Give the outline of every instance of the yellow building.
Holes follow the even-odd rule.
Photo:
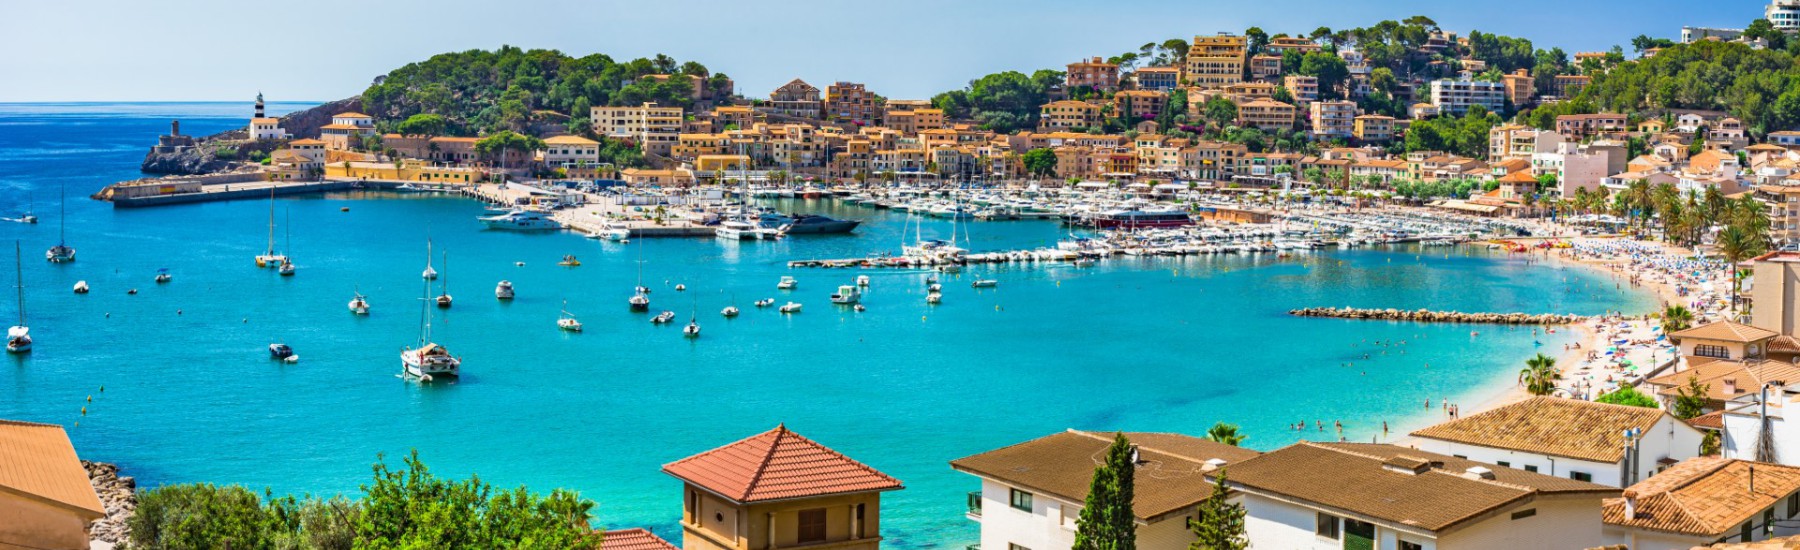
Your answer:
[[[670,156],[678,160],[691,160],[703,155],[713,155],[726,153],[731,142],[730,134],[722,133],[712,133],[690,134],[679,134],[677,142],[672,148]]]
[[[838,550],[879,550],[882,540],[880,533],[880,493],[904,488],[900,481],[780,426],[772,430],[665,465],[662,471],[684,482],[682,525],[684,550],[775,550],[798,547]]]
[[[485,172],[473,168],[454,166],[433,166],[423,161],[410,159],[401,161],[398,165],[390,162],[364,162],[348,161],[325,164],[325,177],[389,181],[448,183],[475,183],[484,178]]]
[[[1186,57],[1184,78],[1189,86],[1214,87],[1237,83],[1243,81],[1247,52],[1247,45],[1245,37],[1228,35],[1196,36]]]
[[[1114,95],[1113,100],[1115,105],[1114,112],[1127,117],[1134,122],[1143,120],[1154,119],[1164,110],[1168,100],[1168,94],[1162,92],[1142,90],[1128,90],[1118,92]]]
[[[1502,76],[1506,97],[1515,107],[1527,105],[1536,94],[1536,82],[1527,69],[1518,69],[1513,73]]]
[[[60,425],[0,420],[0,485],[0,548],[69,550],[89,548],[88,524],[107,515],[64,429]]]
[[[682,130],[683,110],[679,107],[662,107],[652,103],[644,103],[639,106],[601,106],[592,108],[590,119],[595,132],[601,136],[640,144],[646,152],[657,155],[669,155]]]
[[[1394,119],[1388,116],[1375,114],[1366,114],[1355,117],[1354,132],[1356,139],[1362,142],[1381,142],[1391,140],[1393,136],[1393,129]]]
[[[1096,127],[1103,123],[1102,106],[1081,101],[1063,100],[1042,105],[1040,113],[1040,129],[1049,130]]]
[[[726,154],[709,154],[696,157],[694,163],[694,170],[701,172],[739,171],[750,169],[750,159],[748,155]]]
[[[1253,127],[1266,130],[1273,129],[1290,129],[1294,127],[1297,114],[1296,108],[1292,105],[1270,99],[1258,99],[1238,104],[1238,126],[1243,127]]]

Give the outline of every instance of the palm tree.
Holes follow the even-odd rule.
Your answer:
[[[1662,316],[1662,323],[1665,333],[1683,330],[1690,327],[1694,318],[1693,312],[1680,305],[1671,305],[1666,308]]]
[[[1526,361],[1526,367],[1520,371],[1519,379],[1525,386],[1528,393],[1539,396],[1551,394],[1556,388],[1556,380],[1559,374],[1555,367],[1555,358],[1539,353]]]
[[[1238,426],[1222,422],[1218,422],[1211,428],[1207,432],[1205,438],[1208,440],[1233,446],[1238,446],[1248,437],[1238,433]]]
[[[1732,289],[1732,305],[1737,306],[1741,282],[1737,275],[1739,261],[1759,255],[1767,248],[1764,240],[1737,225],[1727,227],[1717,235],[1717,244],[1719,251],[1727,261],[1728,273],[1731,277]]]

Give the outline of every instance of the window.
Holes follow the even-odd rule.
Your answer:
[[[1773,536],[1775,527],[1774,523],[1776,514],[1774,508],[1772,507],[1764,511],[1763,516],[1763,530],[1765,538]]]
[[[1021,491],[1017,489],[1010,489],[1010,504],[1013,508],[1029,512],[1033,510],[1032,499],[1033,495],[1028,492]]]
[[[1538,467],[1534,465],[1524,465],[1524,470],[1528,472],[1538,472]]]
[[[826,539],[826,509],[817,509],[803,510],[799,512],[798,542],[802,543],[821,542]]]
[[[1416,543],[1402,540],[1398,542],[1397,550],[1423,550],[1423,547],[1420,543]]]
[[[1800,491],[1787,497],[1787,518],[1793,518],[1800,514]]]
[[[1724,346],[1700,344],[1697,344],[1694,349],[1694,355],[1703,357],[1724,358],[1729,358],[1729,352]]]
[[[1510,462],[1506,461],[1498,461],[1495,463],[1499,466],[1504,467],[1511,467],[1511,466]]]
[[[865,508],[864,504],[858,503],[855,509],[855,517],[857,529],[855,536],[860,539],[865,537],[866,525]]]
[[[1339,518],[1323,513],[1318,513],[1316,517],[1316,533],[1318,536],[1335,540],[1339,539],[1340,535],[1339,531],[1340,527]]]
[[[1511,520],[1519,520],[1532,517],[1536,515],[1536,510],[1535,509],[1528,509],[1515,512],[1511,515]]]
[[[1017,544],[1009,543],[1008,546],[1008,550],[1031,550],[1031,549]]]
[[[1569,477],[1573,480],[1587,482],[1592,482],[1592,478],[1591,474],[1583,472],[1570,472]]]
[[[697,525],[700,521],[698,516],[699,510],[699,495],[697,491],[691,490],[690,489],[688,503],[688,511],[690,516]]]
[[[1745,522],[1740,528],[1740,542],[1752,542],[1752,522]]]

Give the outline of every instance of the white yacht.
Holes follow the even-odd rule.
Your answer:
[[[418,347],[404,350],[400,353],[403,369],[403,376],[424,381],[431,381],[440,377],[459,377],[461,360],[453,355],[443,346],[431,341],[431,309],[429,305],[429,283],[422,288],[421,305],[422,313]]]
[[[973,288],[992,288],[997,286],[998,281],[991,279],[977,279],[971,283]]]
[[[85,294],[89,292],[89,284],[84,280],[78,280],[73,287],[73,292],[77,294]]]
[[[489,229],[519,230],[527,231],[538,230],[552,230],[561,229],[562,225],[541,212],[521,209],[514,209],[498,215],[477,218]]]
[[[856,285],[860,287],[868,287],[870,284],[870,277],[866,275],[859,275],[856,280]]]
[[[721,311],[721,315],[728,318],[735,317],[740,314],[740,310],[735,306],[727,306]]]
[[[652,324],[665,324],[672,321],[675,315],[674,311],[663,311],[651,319]]]
[[[791,276],[782,276],[778,283],[777,288],[781,290],[794,290],[797,286],[797,280]]]
[[[715,234],[718,238],[726,240],[745,240],[757,238],[755,230],[757,229],[752,223],[736,220],[722,222],[715,230]]]
[[[30,352],[32,345],[32,339],[29,334],[29,328],[27,323],[22,280],[22,254],[19,243],[15,240],[16,272],[17,278],[16,287],[18,294],[18,306],[19,320],[18,325],[10,327],[7,332],[6,350],[10,353],[21,353]]]
[[[506,280],[503,280],[496,284],[495,292],[496,298],[500,300],[509,300],[513,299],[515,295],[512,283]]]
[[[838,287],[837,292],[831,295],[830,299],[833,304],[847,305],[858,304],[861,294],[858,286],[852,285],[842,285]]]
[[[802,308],[802,304],[794,302],[788,302],[777,309],[782,313],[796,313],[800,312]]]
[[[156,283],[166,283],[172,280],[172,276],[169,272],[167,268],[160,268],[154,279]]]

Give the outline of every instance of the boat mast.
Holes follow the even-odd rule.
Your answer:
[[[66,182],[60,187],[59,204],[59,246],[66,246]]]
[[[274,208],[275,188],[272,183],[270,189],[269,212],[267,251],[267,255],[274,256],[273,241],[274,215]]]
[[[447,278],[448,270],[447,251],[442,254],[443,261],[445,265],[445,268],[442,273],[442,290],[444,295],[448,295],[448,291]]]
[[[19,326],[26,326],[26,311],[23,291],[22,276],[22,254],[19,241],[15,240],[15,246],[16,268],[17,280],[16,285],[18,296]]]

